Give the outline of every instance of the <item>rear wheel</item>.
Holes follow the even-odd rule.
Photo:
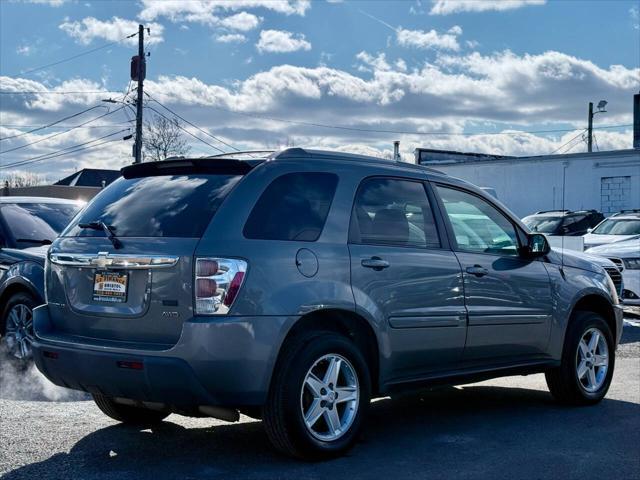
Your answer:
[[[370,374],[362,354],[353,342],[341,335],[329,332],[316,332],[291,339],[276,367],[267,403],[264,408],[263,420],[269,439],[277,449],[286,454],[309,460],[338,456],[351,448],[357,439],[370,402],[371,388]]]
[[[92,394],[93,398],[96,404],[101,411],[108,416],[113,419],[123,423],[135,425],[152,425],[162,422],[169,414],[168,412],[148,409],[143,407],[119,404],[109,397],[99,394]]]
[[[610,386],[615,364],[615,350],[612,332],[604,319],[599,314],[592,312],[577,312],[569,325],[566,336],[561,365],[546,373],[546,379],[550,391],[557,400],[569,404],[585,405],[597,403],[604,398]]]
[[[11,360],[23,366],[28,366],[32,360],[33,326],[33,310],[38,304],[35,298],[27,292],[20,292],[12,295],[9,299],[2,311],[2,322],[0,325],[0,343],[3,351]]]

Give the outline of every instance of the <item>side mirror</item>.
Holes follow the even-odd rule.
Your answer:
[[[593,230],[593,228],[588,228],[587,231],[587,233],[591,233]]]
[[[543,234],[536,233],[528,235],[528,244],[526,248],[526,252],[527,256],[532,257],[537,257],[546,255],[551,251],[550,246],[546,238]]]

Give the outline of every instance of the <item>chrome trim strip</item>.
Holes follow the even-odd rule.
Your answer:
[[[68,253],[52,253],[48,256],[52,264],[85,268],[135,269],[165,268],[175,266],[179,260],[179,256],[155,255],[140,255],[110,254],[106,252],[100,252],[96,254]]]

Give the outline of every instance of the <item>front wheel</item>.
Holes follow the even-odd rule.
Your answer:
[[[602,400],[608,391],[613,374],[615,362],[615,348],[612,332],[603,317],[593,312],[577,312],[568,327],[560,366],[546,373],[546,379],[550,391],[555,398],[563,403],[582,405],[594,404]]]
[[[290,341],[277,365],[267,403],[264,408],[263,420],[269,439],[278,450],[289,455],[308,460],[314,460],[338,456],[351,448],[356,441],[369,405],[371,390],[370,373],[361,352],[353,342],[339,334],[327,332],[316,332],[295,338]]]

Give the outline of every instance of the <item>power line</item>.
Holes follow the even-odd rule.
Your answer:
[[[34,141],[8,150],[0,151],[0,154],[4,154],[20,149],[25,148],[30,146],[41,142],[67,133],[94,121],[117,112],[123,109],[125,107],[118,107],[117,109],[107,112],[99,116],[93,118],[83,123],[76,126],[72,127],[67,130],[53,134],[47,136]]]
[[[47,68],[58,65],[95,52],[109,47],[118,43],[126,39],[134,37],[138,32],[128,35],[118,40],[104,44],[94,48],[90,49],[69,57],[54,62],[30,69],[26,71],[20,72],[10,76],[26,75]]]
[[[107,140],[98,144],[85,147],[74,150],[45,158],[32,161],[33,162],[26,162],[19,164],[13,164],[5,166],[0,166],[0,170],[5,170],[10,168],[19,167],[29,164],[35,163],[53,158],[86,150],[93,149],[97,148],[110,143],[121,141],[120,139],[115,139],[111,140]]]
[[[0,141],[18,137],[56,125],[64,121],[78,116],[95,109],[100,108],[104,108],[104,105],[96,105],[86,109],[82,111],[68,116],[56,121],[44,126],[36,128],[32,130],[18,134],[6,137],[0,138]]]
[[[239,151],[239,149],[228,143],[213,135],[201,128],[185,119],[185,118],[181,116],[174,111],[164,105],[148,93],[147,92],[147,96],[157,103],[166,110],[186,123],[195,128],[199,131],[221,143],[226,146],[234,150]]]
[[[1,166],[0,169],[11,168],[17,166],[21,166],[39,161],[45,160],[65,155],[92,147],[77,148],[82,147],[119,134],[131,130],[129,129],[121,129],[123,130],[116,131],[93,140],[88,141],[48,153],[39,155],[38,156],[18,161]],[[103,142],[98,145],[100,145],[109,142]]]
[[[82,94],[107,94],[111,92],[105,90],[95,91],[86,91],[88,90],[80,91],[37,91],[0,91],[0,94],[5,95],[59,95]]]
[[[213,145],[192,133],[190,132],[179,124],[175,122],[175,125],[186,133],[191,136],[214,149],[222,153],[229,153]],[[162,113],[152,107],[148,106],[144,107],[153,111],[157,114],[170,121],[173,121]]]
[[[404,134],[409,135],[454,136],[470,136],[511,135],[553,133],[571,132],[577,129],[574,128],[525,131],[505,132],[443,132],[407,130],[393,130],[351,127],[340,125],[331,125],[319,123],[291,120],[268,116],[251,112],[251,113],[236,111],[217,106],[211,106],[209,107],[226,112],[247,117],[298,125],[342,130],[372,133]],[[613,125],[596,127],[599,129],[606,129],[628,127],[633,126],[633,124],[622,124],[618,125]],[[153,98],[157,103],[162,104]]]
[[[0,127],[11,128],[15,129],[30,128],[37,128],[41,129],[50,128],[56,128],[65,129],[75,127],[72,125],[59,125],[50,127],[38,125],[30,125],[8,124],[0,124]],[[76,126],[76,128],[89,129],[107,128],[121,126],[131,123],[128,119],[126,122],[118,122],[110,124],[80,126]]]
[[[582,130],[577,134],[577,135],[573,137],[568,141],[559,147],[552,151],[549,155],[551,155],[555,153],[566,146],[567,145],[572,142],[577,138],[581,136],[587,129],[586,128]]]

